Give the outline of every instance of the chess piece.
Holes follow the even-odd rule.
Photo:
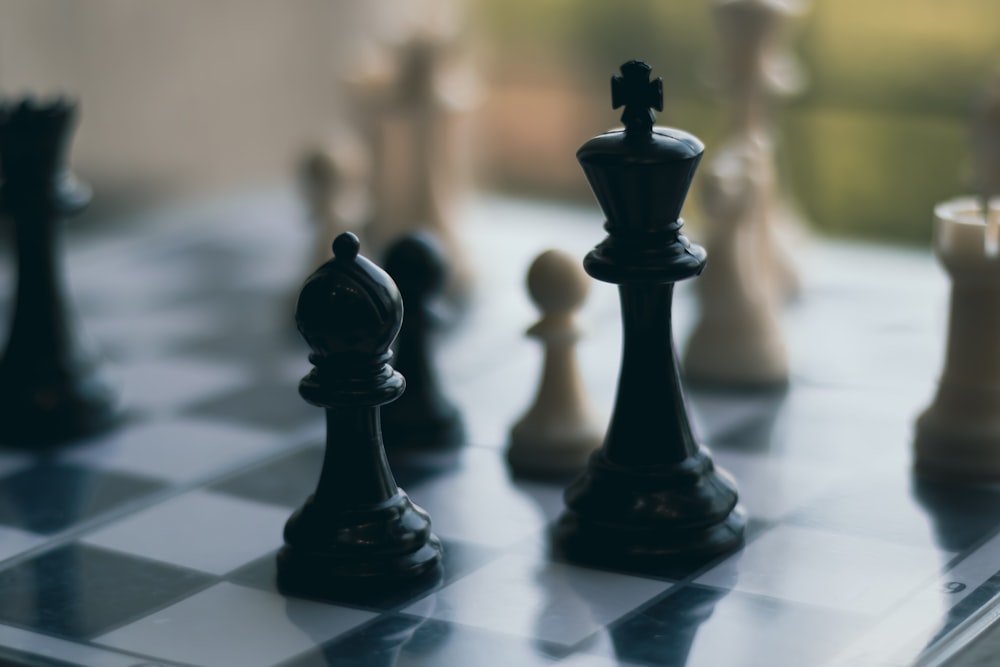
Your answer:
[[[299,392],[307,402],[325,408],[327,425],[326,452],[317,489],[289,519],[284,530],[285,545],[278,553],[278,583],[283,591],[309,597],[343,599],[437,579],[440,573],[441,544],[431,532],[430,518],[397,486],[385,457],[380,427],[380,406],[398,398],[405,386],[403,377],[388,364],[391,344],[402,322],[402,304],[398,290],[386,273],[359,254],[359,240],[347,232],[333,242],[334,258],[322,265],[304,285],[296,310],[297,327],[310,347],[313,370],[301,380]]]
[[[317,267],[330,258],[330,251],[333,240],[342,233],[359,227],[367,203],[360,194],[359,181],[363,180],[366,170],[365,160],[362,152],[347,132],[339,133],[329,147],[315,146],[304,153],[297,169],[297,180],[307,211],[307,215],[314,228],[315,238],[309,263],[309,275]]]
[[[477,93],[473,77],[452,62],[453,40],[441,35],[419,33],[411,36],[396,48],[394,72],[378,72],[374,83],[361,76],[355,84],[365,102],[362,118],[372,155],[372,215],[366,227],[366,238],[376,256],[382,256],[392,242],[414,231],[424,230],[434,235],[442,245],[451,268],[446,289],[447,296],[462,301],[471,293],[474,274],[459,234],[456,214],[462,190],[461,181],[467,170],[460,152],[470,144],[462,136],[465,115],[476,103]]]
[[[654,128],[654,109],[662,110],[662,80],[649,81],[650,66],[631,60],[612,81],[612,103],[615,108],[624,105],[623,128],[593,138],[578,149],[578,159],[607,218],[608,237],[586,256],[583,267],[594,278],[619,285],[623,327],[623,352],[615,405],[604,443],[592,457],[585,472],[565,492],[566,507],[555,530],[556,545],[570,560],[636,569],[655,569],[669,562],[704,562],[741,546],[746,521],[732,480],[714,465],[709,451],[696,442],[690,424],[672,340],[671,307],[674,282],[699,275],[705,266],[705,251],[681,235],[680,209],[705,147],[695,136],[675,128]]]
[[[742,279],[763,282],[779,303],[801,291],[800,279],[790,249],[789,237],[803,232],[801,222],[795,223],[795,230],[789,228],[795,208],[788,201],[777,178],[776,137],[774,126],[774,99],[795,93],[802,88],[804,78],[801,69],[785,43],[789,20],[805,11],[801,0],[715,0],[711,6],[713,22],[719,35],[721,62],[720,87],[727,101],[729,126],[722,150],[716,152],[718,162],[724,162],[726,150],[740,151],[749,142],[755,143],[762,154],[757,168],[765,171],[762,178],[751,182],[758,188],[755,215],[759,218],[749,245],[745,244],[745,252],[756,254],[759,258],[753,274],[745,273]],[[709,223],[725,229],[735,222],[710,217]],[[713,266],[724,259],[706,242],[706,248],[713,258]],[[716,171],[722,167],[713,163],[709,169]]]
[[[107,428],[115,421],[114,394],[101,374],[97,360],[82,344],[69,302],[59,259],[60,217],[81,211],[89,201],[92,192],[69,173],[66,161],[76,117],[76,104],[62,100],[42,103],[28,99],[15,104],[0,105],[0,162],[3,172],[0,194],[3,214],[10,218],[16,239],[17,275],[16,297],[9,337],[0,364],[0,443],[13,446],[42,446],[69,441]]]
[[[1000,481],[1000,424],[995,417],[1000,411],[1000,352],[995,343],[1000,330],[1000,202],[994,196],[1000,189],[1000,78],[994,78],[977,104],[970,128],[974,183],[979,196],[955,199],[935,207],[934,252],[952,280],[947,348],[944,368],[933,403],[921,414],[916,423],[915,464],[917,471],[925,477],[970,481]]]
[[[984,216],[989,212],[991,198],[1000,194],[1000,68],[992,74],[983,92],[976,101],[970,126],[970,147],[972,167],[972,190],[979,195],[981,209]],[[996,225],[987,225],[987,232],[995,235]],[[995,236],[991,242],[996,241]]]
[[[703,182],[706,223],[706,246],[712,254],[712,262],[696,284],[699,301],[699,315],[686,346],[683,361],[686,379],[700,385],[744,389],[780,387],[788,383],[787,351],[773,292],[766,280],[768,255],[761,252],[757,240],[763,235],[770,204],[770,149],[757,137],[747,137],[743,143],[726,147],[710,166]]]
[[[549,250],[538,256],[531,265],[527,279],[529,293],[541,312],[542,318],[528,330],[527,335],[543,341],[545,360],[537,394],[530,408],[511,429],[507,459],[514,473],[523,477],[556,478],[574,475],[582,471],[588,458],[601,444],[603,431],[596,421],[585,395],[575,356],[575,344],[581,334],[573,317],[584,301],[589,289],[588,278],[571,255],[555,250]]]
[[[934,401],[917,419],[915,444],[916,468],[920,474],[930,477],[977,481],[1000,481],[1000,380],[1000,348],[996,343],[1000,334],[1000,254],[997,231],[1000,202],[993,200],[985,217],[978,199],[969,197],[944,202],[935,208],[935,253],[952,280],[947,347],[944,367]]]
[[[446,260],[438,244],[427,234],[416,233],[406,236],[394,243],[387,254],[384,267],[399,288],[405,308],[405,317],[396,344],[395,367],[407,380],[407,391],[397,400],[382,409],[382,429],[386,446],[390,450],[413,449],[438,449],[456,447],[464,443],[464,428],[461,413],[443,392],[434,363],[430,340],[432,331],[439,319],[432,307],[433,298],[440,296],[447,274]]]
[[[308,264],[310,275],[316,268],[329,259],[333,240],[340,234],[348,230],[338,216],[331,202],[335,197],[339,179],[336,164],[326,152],[315,150],[304,155],[298,170],[300,186],[308,209],[308,218],[313,225],[315,236],[312,256]]]

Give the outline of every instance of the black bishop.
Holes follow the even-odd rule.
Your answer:
[[[305,401],[325,409],[327,426],[326,453],[316,492],[289,518],[284,531],[285,546],[278,552],[278,583],[283,592],[326,599],[348,599],[435,581],[440,574],[441,544],[431,531],[430,519],[396,484],[385,456],[380,425],[380,407],[403,394],[405,379],[389,365],[390,347],[400,328],[403,315],[400,293],[389,275],[359,253],[358,237],[344,232],[333,243],[334,257],[322,265],[305,283],[296,306],[296,324],[311,349],[310,360],[314,367],[301,381],[299,391]]]

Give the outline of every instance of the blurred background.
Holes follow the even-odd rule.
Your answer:
[[[358,125],[371,110],[371,97],[402,69],[401,48],[415,34],[428,36],[445,52],[469,156],[461,176],[478,190],[587,203],[591,196],[573,155],[582,142],[618,121],[609,104],[608,79],[626,59],[644,58],[664,80],[665,109],[657,121],[699,134],[710,150],[725,131],[725,107],[716,84],[720,45],[710,17],[708,0],[632,0],[616,3],[597,0],[147,0],[0,0],[0,89],[5,95],[66,93],[81,100],[82,117],[73,153],[73,165],[97,190],[96,204],[109,209],[290,181],[297,159],[308,146],[343,140],[365,146]],[[972,105],[1000,64],[1000,4],[992,0],[803,0],[787,28],[788,50],[797,60],[798,86],[774,107],[780,171],[804,218],[821,233],[921,244],[929,242],[933,203],[969,191],[968,120]],[[697,224],[698,210],[689,203],[684,216]]]

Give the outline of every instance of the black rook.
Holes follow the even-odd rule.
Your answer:
[[[58,248],[60,218],[82,210],[90,200],[91,190],[73,177],[65,164],[76,118],[76,105],[62,100],[41,104],[29,99],[15,104],[0,104],[0,210],[13,224],[18,265],[16,298],[9,336],[0,364],[0,443],[12,446],[43,446],[68,441],[108,427],[114,421],[114,394],[100,373],[96,358],[82,346],[63,283]]]

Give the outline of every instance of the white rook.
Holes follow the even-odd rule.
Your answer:
[[[915,448],[917,469],[927,476],[976,481],[1000,481],[1000,250],[998,244],[996,216],[1000,213],[1000,201],[991,201],[987,220],[979,200],[970,197],[951,200],[938,205],[935,210],[935,252],[952,280],[947,350],[944,368],[935,399],[917,420]]]

